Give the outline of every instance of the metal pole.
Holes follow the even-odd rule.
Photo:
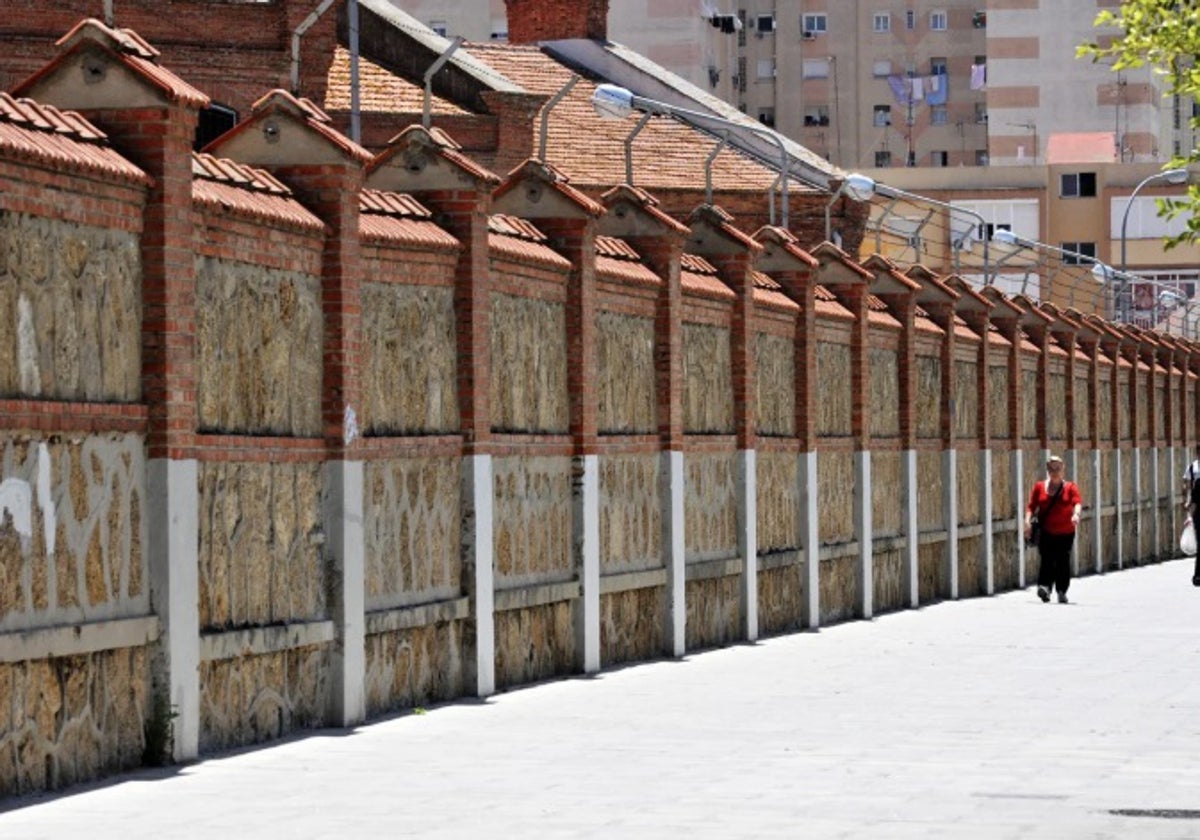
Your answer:
[[[456,36],[446,49],[425,72],[423,77],[424,85],[424,96],[422,124],[425,129],[430,128],[431,121],[432,78],[442,67],[465,40],[462,36]]]
[[[580,79],[579,74],[573,74],[566,84],[555,93],[542,109],[539,138],[539,161],[545,162],[549,117],[552,110],[570,91]]]
[[[348,20],[349,28],[351,104],[350,129],[350,138],[357,143],[361,142],[360,101],[359,58],[359,20],[357,0],[348,0]]]
[[[633,186],[634,182],[632,156],[632,147],[634,138],[640,133],[652,115],[650,112],[645,112],[634,128],[626,138],[624,142],[625,150],[625,160],[626,182],[629,186]]]

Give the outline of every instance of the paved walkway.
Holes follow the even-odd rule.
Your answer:
[[[37,799],[0,814],[0,838],[138,838],[586,837],[1027,838],[1200,838],[1200,593],[1190,585],[1190,560],[1076,580],[1069,605],[1041,604],[1032,590],[939,605],[760,642],[517,690],[481,703],[454,703],[343,733],[330,731],[161,773],[140,772],[56,798]]]

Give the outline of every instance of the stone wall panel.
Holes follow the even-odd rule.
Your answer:
[[[855,536],[853,514],[853,503],[855,484],[853,453],[841,451],[828,451],[818,453],[817,464],[819,538],[822,544],[839,544],[853,540]]]
[[[830,437],[847,437],[852,434],[851,417],[851,399],[852,377],[850,349],[846,344],[818,341],[816,347],[816,381],[817,385],[816,406],[816,429],[818,435]]]
[[[802,628],[802,608],[804,589],[802,579],[803,567],[798,558],[794,564],[760,571],[758,577],[758,611],[760,635],[780,634],[797,631]]]
[[[663,526],[661,492],[660,455],[607,456],[599,458],[600,510],[600,561],[602,573],[658,568],[662,566],[662,540]]]
[[[853,619],[861,612],[857,598],[858,556],[844,556],[820,561],[819,592],[821,624],[825,625]]]
[[[737,556],[736,457],[734,453],[688,453],[685,457],[685,517],[684,530],[685,550],[688,561]]]
[[[653,318],[638,317],[601,310],[596,317],[596,343],[597,377],[596,385],[597,423],[600,433],[647,434],[657,431],[655,329]]]
[[[915,359],[916,385],[914,412],[917,439],[936,439],[941,437],[941,383],[943,374],[941,360],[935,356],[917,355]]]
[[[602,595],[600,606],[600,645],[601,661],[606,667],[620,663],[643,661],[661,657],[664,653],[667,601],[665,588],[648,587]]]
[[[453,288],[368,282],[362,286],[362,339],[361,343],[362,395],[359,423],[365,435],[379,435],[453,433],[459,429],[457,350]]]
[[[573,623],[574,604],[570,602],[558,602],[529,608],[500,612],[495,615],[495,680],[498,689],[529,683],[574,672],[576,657]]]
[[[759,451],[756,461],[756,488],[758,552],[763,553],[800,548],[800,507],[799,456],[793,452]]]
[[[364,465],[364,554],[367,609],[374,609],[415,604],[456,597],[461,593],[461,459],[456,457],[366,461]]]
[[[311,275],[211,257],[196,257],[196,379],[198,424],[202,430],[221,433],[320,436],[323,350],[320,278]]]
[[[876,451],[871,453],[871,494],[873,530],[875,537],[892,536],[898,535],[903,531],[905,500],[902,453],[890,451]]]
[[[466,693],[463,659],[466,628],[464,621],[451,621],[393,632],[371,635],[366,638],[365,690],[367,713],[369,717],[461,697]]]
[[[685,633],[687,650],[693,650],[727,645],[744,637],[741,631],[740,581],[738,575],[718,578],[688,581],[686,585],[686,620]]]
[[[795,346],[791,338],[759,332],[756,337],[755,348],[756,379],[755,384],[755,412],[758,434],[764,436],[791,436],[795,434],[796,395],[795,388]]]
[[[575,564],[572,549],[573,488],[571,459],[567,457],[505,457],[494,459],[494,532],[495,574],[498,588],[566,580],[575,575]]]
[[[685,433],[700,434],[728,434],[734,431],[734,417],[731,340],[728,329],[712,325],[684,322],[682,332],[683,426]]]
[[[136,233],[89,226],[17,212],[0,212],[0,343],[0,398],[27,397],[61,400],[133,402],[141,397],[141,251]]]
[[[565,306],[559,302],[501,294],[492,295],[490,403],[493,430],[512,432],[567,433],[569,426],[569,404],[567,384],[567,343]]]
[[[72,436],[0,431],[0,631],[54,625],[65,620],[92,620],[143,615],[149,610],[146,580],[145,461],[141,435],[114,433]]]
[[[208,631],[276,624],[287,621],[312,620],[326,618],[326,578],[321,553],[322,542],[319,465],[310,463],[281,464],[218,462],[199,465],[199,557],[200,623]]]
[[[868,416],[869,432],[872,437],[894,438],[900,434],[900,413],[896,410],[899,400],[899,364],[897,351],[889,348],[873,348],[869,350],[868,372],[869,382],[868,405]]]

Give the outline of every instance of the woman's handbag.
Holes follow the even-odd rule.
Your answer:
[[[1197,538],[1195,528],[1190,516],[1185,522],[1180,538],[1179,544],[1182,554],[1189,557],[1197,555]]]
[[[1039,546],[1041,527],[1038,515],[1036,513],[1031,519],[1030,535],[1026,543],[1028,547],[1035,547]]]

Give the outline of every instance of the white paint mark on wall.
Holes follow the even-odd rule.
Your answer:
[[[26,479],[8,478],[0,483],[0,523],[10,516],[14,527],[21,539],[23,550],[28,550],[33,528],[33,514],[34,488]],[[54,504],[51,492],[51,458],[49,450],[45,443],[40,443],[38,451],[36,490],[38,506],[42,513],[45,543],[48,555],[54,553],[57,527]]]
[[[28,548],[28,542],[32,535],[32,510],[33,492],[29,483],[21,479],[10,478],[0,482],[0,522],[4,521],[7,517],[11,517],[13,526],[21,537],[23,550]]]
[[[359,429],[357,421],[356,413],[352,407],[347,405],[344,412],[344,445],[349,446],[359,435]]]
[[[51,492],[51,456],[47,446],[44,442],[39,444],[39,448],[37,484],[37,495],[38,505],[42,513],[44,533],[44,539],[48,557],[55,553],[56,523],[55,507]]]
[[[23,393],[33,396],[40,396],[40,378],[37,361],[38,354],[36,330],[31,304],[26,296],[21,295],[18,300],[17,347],[19,386]]]

